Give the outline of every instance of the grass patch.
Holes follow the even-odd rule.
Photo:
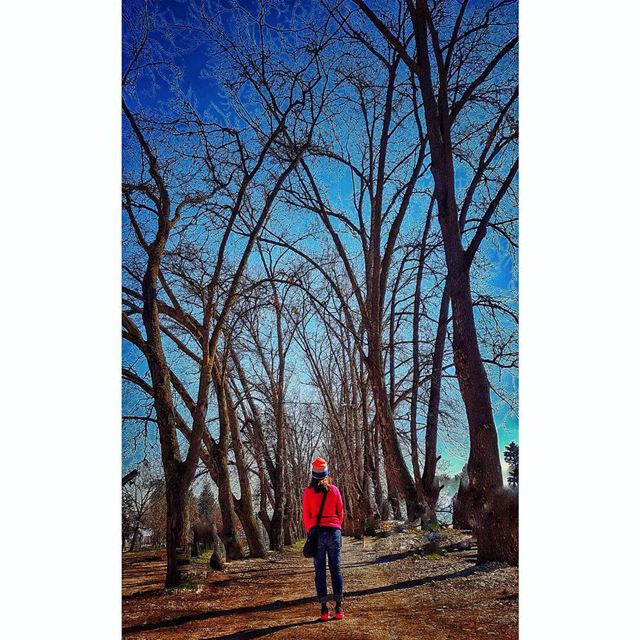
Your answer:
[[[301,552],[303,548],[306,541],[306,538],[302,538],[298,540],[297,540],[290,546],[291,550],[298,552]]]
[[[429,522],[427,526],[427,531],[432,532],[438,532],[442,531],[442,527],[439,522],[435,519],[430,521]]]
[[[189,565],[185,566],[181,582],[176,588],[178,590],[196,590],[204,584],[209,570],[209,561],[213,552],[209,550],[202,553],[200,556],[192,557]]]
[[[444,556],[440,554],[436,553],[431,553],[426,555],[426,559],[431,561],[435,561],[444,559]]]
[[[194,590],[198,588],[202,584],[201,580],[194,576],[186,576],[177,588],[179,590]]]
[[[209,567],[209,562],[211,558],[213,551],[209,550],[202,553],[201,555],[191,558],[191,564],[195,567],[199,569],[205,569]]]

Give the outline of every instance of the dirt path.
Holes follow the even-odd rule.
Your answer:
[[[231,563],[225,573],[208,573],[204,582],[196,588],[162,591],[163,560],[146,561],[135,554],[125,554],[123,565],[123,636],[129,640],[193,640],[273,638],[296,640],[319,637],[342,639],[399,640],[413,638],[436,640],[500,638],[506,640],[517,638],[518,577],[517,568],[500,565],[475,566],[475,551],[454,552],[442,557],[423,554],[424,537],[417,535],[397,534],[387,538],[361,541],[345,538],[343,544],[343,566],[345,597],[345,617],[342,621],[318,622],[319,607],[315,598],[312,561],[304,558],[298,550],[289,549],[263,560],[249,560]]]

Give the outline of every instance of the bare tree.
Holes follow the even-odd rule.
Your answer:
[[[140,542],[145,519],[148,514],[151,505],[151,501],[156,488],[158,479],[152,471],[149,463],[142,464],[142,472],[137,470],[131,481],[123,488],[123,499],[129,507],[128,512],[130,526],[131,528],[130,537],[129,551],[133,551]]]
[[[201,444],[207,432],[212,381],[220,388],[220,370],[216,364],[222,335],[232,308],[236,304],[242,277],[256,240],[271,212],[278,194],[308,146],[313,124],[305,115],[314,78],[293,71],[284,78],[279,73],[276,87],[264,83],[254,90],[258,101],[267,99],[259,90],[269,90],[268,100],[278,106],[278,117],[260,116],[238,106],[236,121],[245,125],[243,130],[207,120],[185,97],[164,119],[145,113],[143,106],[136,114],[125,98],[121,103],[132,144],[139,147],[139,161],[126,168],[123,186],[123,208],[132,233],[129,265],[125,264],[123,336],[143,354],[150,379],[133,367],[125,367],[122,376],[152,398],[159,436],[166,483],[167,517],[167,587],[178,583],[177,549],[183,542],[185,501],[201,452]],[[221,482],[226,483],[225,473],[227,432],[222,430],[216,452]],[[237,96],[251,80],[240,70],[230,97]],[[193,227],[202,223],[205,234],[193,234]],[[125,93],[135,94],[134,85],[125,83]],[[186,437],[186,452],[181,447],[178,433]],[[136,63],[135,51],[126,74]]]
[[[391,266],[402,226],[419,181],[425,175],[426,137],[414,134],[421,131],[416,90],[405,77],[399,76],[400,57],[391,51],[388,56],[369,57],[353,53],[344,56],[331,74],[340,98],[341,109],[348,108],[349,115],[336,114],[322,137],[322,145],[316,145],[296,170],[297,181],[287,195],[291,206],[315,214],[337,254],[341,269],[348,285],[348,293],[356,303],[355,312],[343,301],[344,322],[360,350],[370,383],[390,491],[405,497],[413,505],[416,499],[415,481],[407,467],[397,434],[384,364],[386,346],[383,331]],[[333,180],[339,171],[340,179],[349,180],[352,186],[352,198],[349,204],[333,201],[326,176]],[[322,261],[301,249],[292,247],[324,275],[339,299],[344,296],[331,273],[321,267]],[[344,53],[344,46],[338,43],[338,50]]]
[[[494,491],[502,487],[500,461],[488,379],[481,356],[473,310],[470,273],[479,248],[512,185],[517,172],[515,109],[517,98],[517,69],[514,62],[517,40],[517,17],[514,13],[515,2],[500,0],[472,10],[466,0],[455,6],[447,1],[407,0],[403,3],[411,19],[411,34],[398,29],[385,9],[375,10],[364,0],[352,1],[376,28],[419,84],[422,101],[422,110],[431,156],[430,170],[432,174],[448,269],[447,285],[453,308],[454,354],[457,376],[468,419],[471,449],[468,465],[469,485],[468,499],[469,519],[480,529],[483,525],[483,506]],[[459,201],[457,195],[457,167],[461,161],[471,166],[471,177]],[[504,550],[496,543],[484,556],[500,560]],[[467,228],[470,211],[478,211],[478,221],[472,229]]]

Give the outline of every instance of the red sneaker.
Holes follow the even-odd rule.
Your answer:
[[[323,621],[328,621],[329,619],[329,612],[328,608],[323,608],[322,610],[321,608],[320,620]]]
[[[344,615],[344,614],[343,610],[341,606],[336,606],[335,616],[333,617],[337,620],[339,620],[343,619]]]

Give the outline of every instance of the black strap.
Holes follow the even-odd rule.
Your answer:
[[[320,522],[321,517],[325,502],[329,491],[327,490],[324,494],[322,501],[316,524],[316,527],[318,527]]]

